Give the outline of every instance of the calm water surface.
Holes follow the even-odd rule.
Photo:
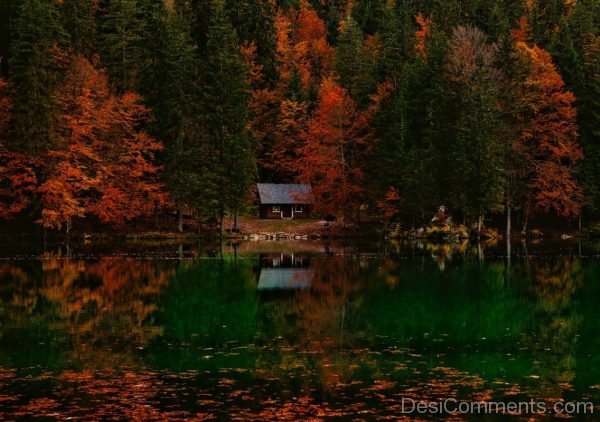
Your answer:
[[[215,420],[380,419],[398,420],[402,415],[402,399],[438,401],[452,397],[461,400],[530,401],[585,400],[600,404],[600,260],[593,245],[514,245],[512,260],[505,259],[503,246],[398,244],[363,246],[299,242],[281,243],[271,242],[207,248],[174,245],[56,247],[41,251],[18,245],[4,246],[0,263],[0,419],[173,419]],[[528,419],[529,415],[489,417],[489,420]],[[423,415],[424,419],[447,419],[450,415]],[[455,415],[455,420],[479,418]],[[595,420],[593,415],[578,419]]]

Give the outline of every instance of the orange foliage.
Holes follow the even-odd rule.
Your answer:
[[[256,44],[253,42],[246,42],[242,44],[240,49],[243,60],[247,68],[247,79],[246,81],[249,87],[254,87],[260,83],[261,83],[264,77],[263,70],[264,66],[258,64],[256,60],[257,50]]]
[[[530,190],[529,199],[535,208],[545,211],[554,211],[561,215],[575,215],[579,213],[583,195],[582,189],[576,182],[574,172],[577,162],[583,158],[582,150],[577,141],[576,110],[574,106],[575,96],[565,89],[565,84],[554,64],[549,53],[535,45],[531,47],[523,42],[518,42],[516,46],[520,57],[528,66],[529,72],[524,82],[522,99],[526,110],[523,119],[525,126],[521,134],[519,146],[528,164],[527,175]]]
[[[276,47],[279,64],[278,68],[281,80],[285,85],[291,79],[294,68],[298,71],[303,88],[307,89],[310,85],[319,85],[321,79],[328,74],[333,56],[333,49],[326,41],[326,26],[315,11],[309,8],[306,4],[302,4],[299,11],[292,8],[285,14],[280,13],[276,16],[275,25],[277,33],[277,43]]]
[[[111,94],[106,76],[83,57],[76,57],[63,84],[57,94],[61,109],[61,115],[59,120],[60,146],[49,152],[49,168],[47,180],[40,187],[43,208],[40,222],[46,227],[61,228],[63,224],[69,224],[74,217],[82,217],[87,214],[95,214],[105,223],[121,224],[125,221],[149,213],[160,195],[156,179],[157,168],[152,163],[153,155],[162,146],[137,128],[148,112],[136,94],[126,93],[119,97]]]
[[[420,28],[415,32],[415,36],[416,40],[415,48],[417,52],[422,59],[426,61],[427,59],[426,44],[427,40],[431,33],[432,22],[430,17],[424,17],[422,13],[419,12],[415,17],[416,21]]]
[[[365,114],[357,111],[355,104],[346,91],[331,78],[326,78],[321,85],[319,98],[316,109],[303,136],[305,144],[299,148],[300,161],[298,161],[299,179],[303,182],[313,184],[313,191],[318,198],[317,202],[324,212],[335,214],[343,210],[345,218],[349,218],[358,209],[363,192],[362,183],[363,176],[362,159],[369,148],[371,137],[367,127],[368,123]]]
[[[272,164],[278,167],[289,175],[293,176],[297,176],[297,167],[299,158],[297,152],[302,144],[302,137],[307,125],[308,104],[304,102],[299,102],[291,100],[282,100],[279,106],[279,119],[275,131],[275,145],[272,153],[270,156]]]
[[[526,42],[532,38],[531,29],[526,16],[521,16],[518,23],[518,27],[511,31],[511,36],[515,42]]]

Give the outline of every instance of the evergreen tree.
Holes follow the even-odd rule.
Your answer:
[[[369,96],[373,93],[376,83],[376,72],[378,63],[377,56],[378,51],[373,51],[373,48],[369,49],[369,44],[365,45],[362,31],[356,22],[352,17],[348,17],[343,25],[343,29],[339,35],[338,44],[335,55],[335,71],[339,78],[341,84],[357,102],[360,108],[369,104]]]
[[[256,60],[258,65],[262,66],[266,82],[274,83],[275,77],[275,29],[274,25],[275,9],[271,2],[259,0],[225,0],[225,10],[227,11],[229,18],[237,33],[239,43],[253,43],[256,47]]]
[[[62,13],[65,30],[69,33],[72,45],[78,54],[91,58],[95,51],[96,22],[95,17],[97,10],[97,0],[63,0]]]
[[[372,35],[379,32],[380,25],[384,22],[384,17],[386,5],[386,2],[378,0],[358,0],[352,7],[351,15],[365,34]]]
[[[15,34],[15,21],[18,14],[18,7],[20,3],[20,0],[3,0],[0,4],[0,71],[4,76],[8,75],[9,64],[11,51],[11,47]]]
[[[107,68],[112,81],[120,91],[133,90],[136,86],[136,75],[141,56],[141,47],[143,24],[143,9],[140,0],[110,0],[102,11],[100,20],[99,43],[99,48],[103,65]]]
[[[576,97],[577,119],[579,130],[580,142],[584,152],[584,159],[581,165],[580,180],[584,188],[585,195],[584,212],[589,215],[595,215],[600,209],[600,130],[598,124],[600,120],[600,49],[600,17],[594,11],[600,9],[600,2],[596,0],[583,0],[575,3],[568,16],[563,18],[560,25],[560,30],[553,35],[551,52],[569,90],[572,90]]]
[[[139,80],[139,90],[144,96],[146,102],[153,112],[153,120],[150,126],[151,132],[154,137],[163,141],[165,148],[162,156],[163,172],[163,179],[181,217],[182,207],[195,208],[199,205],[197,197],[201,177],[200,166],[195,162],[198,155],[198,112],[199,90],[194,84],[198,62],[194,45],[189,32],[189,27],[180,10],[175,9],[170,12],[166,9],[162,0],[149,0],[147,6],[147,15],[144,37],[146,41],[142,50],[142,62]],[[181,218],[179,218],[179,231],[183,230]]]
[[[222,1],[216,1],[209,29],[205,56],[203,60],[199,84],[202,88],[201,120],[206,139],[218,161],[218,166],[211,169],[215,174],[213,181],[218,184],[210,190],[217,193],[218,217],[222,227],[225,210],[229,209],[235,216],[245,203],[246,196],[255,176],[255,166],[250,136],[247,129],[248,119],[248,91],[246,69],[238,45],[237,35],[226,15]]]
[[[23,0],[15,26],[16,33],[12,48],[10,80],[15,91],[13,129],[20,148],[30,153],[40,153],[56,140],[55,128],[56,110],[55,90],[60,80],[61,70],[65,64],[64,50],[66,34],[61,24],[58,5],[54,1],[40,0]]]

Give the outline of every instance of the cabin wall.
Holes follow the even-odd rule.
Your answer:
[[[259,212],[260,218],[265,219],[282,219],[282,212],[284,216],[292,216],[293,214],[293,219],[305,219],[310,217],[310,206],[306,205],[303,205],[303,212],[295,212],[292,214],[293,205],[285,204],[283,205],[279,205],[280,212],[273,212],[273,205],[260,205]]]

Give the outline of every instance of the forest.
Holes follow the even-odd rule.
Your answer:
[[[492,216],[510,227],[512,216],[518,213],[522,221],[545,216],[587,224],[600,219],[600,0],[12,0],[0,1],[0,219],[34,222],[47,230],[69,230],[84,219],[100,226],[123,228],[132,221],[150,221],[158,213],[191,211],[201,221],[219,221],[250,209],[255,182],[312,183],[319,212],[349,223],[364,214],[402,221],[409,227],[429,221],[439,205],[448,206],[457,220],[480,227]]]

